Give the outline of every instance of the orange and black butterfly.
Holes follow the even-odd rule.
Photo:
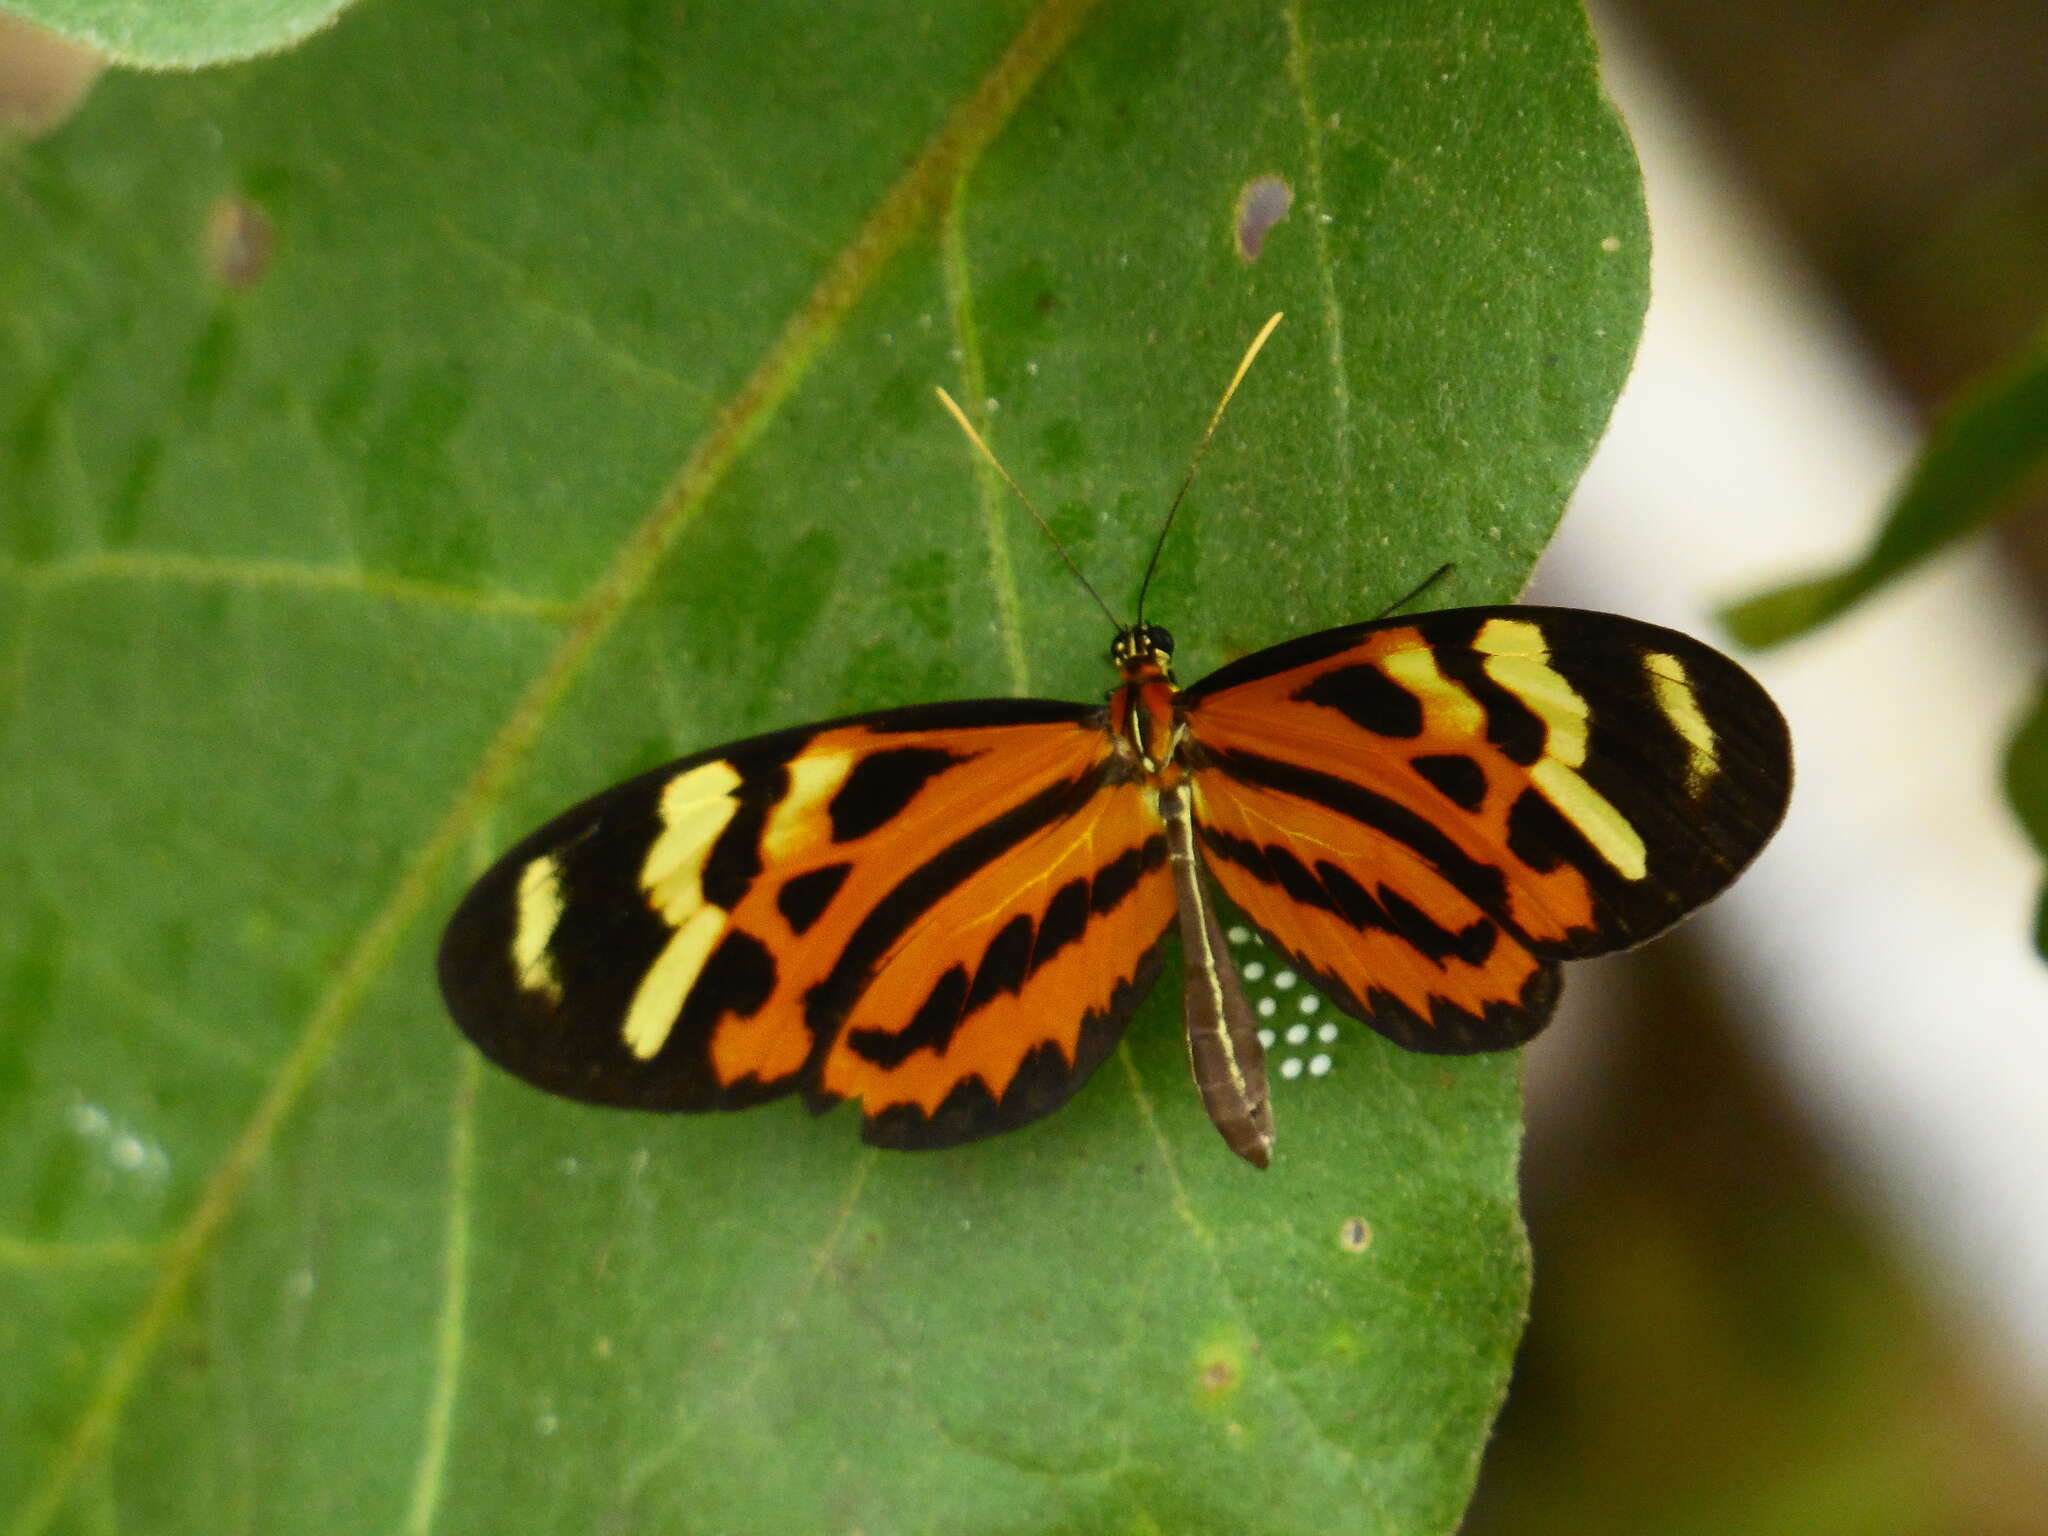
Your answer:
[[[1004,698],[898,708],[777,732],[693,754],[596,795],[523,839],[477,882],[451,919],[439,952],[440,983],[453,1017],[491,1059],[545,1090],[590,1103],[659,1110],[737,1109],[799,1091],[813,1112],[858,1099],[867,1142],[905,1150],[951,1146],[1022,1126],[1060,1107],[1103,1061],[1161,968],[1167,935],[1178,925],[1186,973],[1186,1027],[1194,1075],[1209,1114],[1234,1152],[1264,1168],[1274,1139],[1260,1041],[1224,941],[1211,884],[1338,1007],[1409,1050],[1463,1054],[1519,1046],[1545,1026],[1558,1000],[1560,963],[1644,941],[1723,890],[1768,840],[1784,812],[1792,777],[1786,724],[1759,684],[1727,657],[1677,632],[1599,612],[1519,606],[1447,610],[1329,629],[1243,657],[1184,689],[1173,684],[1169,633],[1141,619],[1118,629],[1109,656],[1120,677],[1104,704]]]

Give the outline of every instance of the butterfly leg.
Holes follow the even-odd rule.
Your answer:
[[[1261,1045],[1253,1017],[1197,859],[1188,795],[1183,785],[1160,791],[1160,809],[1167,825],[1170,860],[1176,884],[1186,978],[1184,1014],[1191,1068],[1207,1112],[1231,1150],[1261,1169],[1268,1167],[1274,1134]]]

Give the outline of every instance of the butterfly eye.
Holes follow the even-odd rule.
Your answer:
[[[1163,658],[1170,657],[1174,648],[1173,636],[1162,626],[1150,625],[1144,630],[1143,639],[1146,646]]]

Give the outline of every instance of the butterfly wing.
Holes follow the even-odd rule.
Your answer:
[[[1504,1048],[1529,1038],[1546,1023],[1559,993],[1557,962],[1624,947],[1652,936],[1722,890],[1764,845],[1782,817],[1791,782],[1789,739],[1781,716],[1758,684],[1734,662],[1685,635],[1634,620],[1580,610],[1515,607],[1455,610],[1331,630],[1245,657],[1183,692],[1195,808],[1206,864],[1245,916],[1348,1011],[1412,1050],[1460,1052]]]
[[[868,1139],[903,1147],[955,1144],[1023,1123],[1063,1103],[1106,1053],[1150,980],[1173,901],[1161,837],[1136,786],[1110,783],[1111,750],[1098,707],[1032,700],[997,700],[896,710],[768,735],[684,758],[598,795],[525,838],[476,883],[449,922],[438,959],[442,990],[455,1020],[490,1058],[541,1088],[590,1103],[668,1110],[736,1109],[799,1090],[817,1111],[848,1097],[862,1100]]]
[[[868,1115],[865,1137],[876,1144],[907,1148],[943,1147],[1009,1129],[1057,1109],[1102,1061],[1157,974],[1164,935],[1176,913],[1164,828],[1149,796],[1136,784],[1059,780],[1014,802],[903,879],[859,924],[818,997],[826,1018],[842,1021],[810,1090],[814,1107],[859,1097]]]

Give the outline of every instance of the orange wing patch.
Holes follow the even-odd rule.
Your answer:
[[[1547,1017],[1557,991],[1557,966],[1533,956],[1527,944],[1421,853],[1388,832],[1377,830],[1306,796],[1347,781],[1305,784],[1271,760],[1239,756],[1227,760],[1232,772],[1195,775],[1195,809],[1206,866],[1243,915],[1339,1006],[1411,1049],[1452,1052],[1491,1049],[1529,1037]],[[1276,783],[1260,784],[1234,775],[1279,767]],[[1473,863],[1462,854],[1445,862]]]
[[[784,1080],[822,1054],[850,1004],[887,956],[872,937],[896,921],[925,921],[953,883],[972,877],[981,859],[1042,815],[1064,815],[1094,796],[1106,756],[1099,728],[1037,724],[907,730],[862,724],[819,731],[789,764],[790,789],[763,824],[759,876],[731,909],[732,926],[759,939],[776,957],[778,980],[766,1006],[750,1014],[734,1008],[705,1023],[712,1072],[726,1089]]]
[[[988,858],[888,943],[878,968],[852,1004],[823,1062],[816,1093],[823,1100],[858,1097],[869,1119],[869,1139],[892,1146],[939,1146],[1033,1119],[1059,1106],[1102,1060],[1159,969],[1161,941],[1176,912],[1163,832],[1145,789],[1129,782],[1098,791],[1083,806]],[[884,903],[852,938],[841,965],[858,965],[898,924]],[[828,982],[827,1005],[838,1012]]]

